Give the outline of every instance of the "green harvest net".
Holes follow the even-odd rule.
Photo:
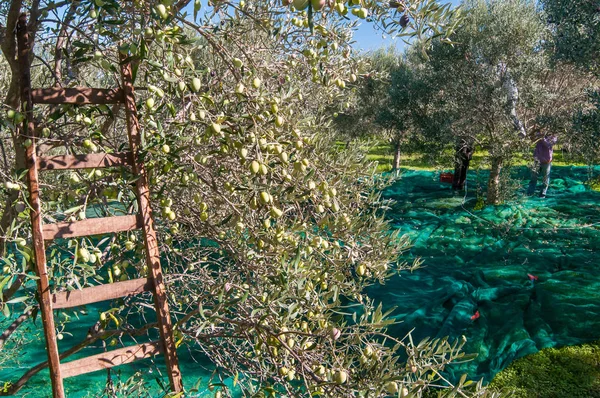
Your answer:
[[[474,379],[489,379],[516,359],[547,347],[576,344],[600,338],[600,274],[594,250],[600,246],[600,193],[590,190],[584,183],[600,170],[581,167],[554,167],[548,199],[521,197],[505,205],[474,210],[477,200],[474,188],[469,188],[466,195],[454,196],[448,184],[440,184],[437,172],[406,171],[401,180],[386,191],[384,195],[397,201],[389,215],[395,227],[412,237],[414,245],[405,258],[422,257],[425,266],[413,273],[406,272],[389,280],[387,285],[370,287],[369,293],[388,307],[397,306],[395,317],[401,322],[389,331],[400,338],[412,329],[415,341],[425,337],[468,337],[466,352],[479,354],[476,360],[448,368],[448,376],[455,381],[464,372]],[[46,359],[40,320],[34,325],[29,322],[23,332],[32,340],[18,351],[18,355],[0,364],[0,381],[16,380],[30,367]],[[185,384],[188,389],[203,379],[197,397],[214,396],[205,387],[212,370],[206,361],[182,348],[179,352]],[[100,397],[106,380],[105,371],[65,380],[68,397]],[[97,319],[100,308],[88,307],[88,313],[69,328],[74,337],[67,336],[60,344],[61,351],[78,342]],[[125,379],[139,369],[149,385],[156,385],[154,380],[164,368],[161,356],[156,358],[156,367],[149,371],[147,360],[114,369]],[[19,395],[33,398],[49,396],[49,379],[46,371],[35,376]],[[527,169],[515,170],[516,177],[521,177],[525,188]],[[103,349],[83,350],[80,356],[88,356]],[[470,173],[468,183],[474,185],[477,175]],[[4,320],[0,325],[3,329],[13,320]],[[470,319],[477,311],[481,314],[477,320]],[[537,277],[537,281],[531,281],[528,274]],[[487,175],[480,174],[481,182]]]
[[[403,322],[394,327],[393,334],[402,336],[414,328],[413,336],[418,340],[425,337],[467,336],[466,351],[479,355],[474,361],[448,369],[452,380],[466,372],[472,379],[484,378],[487,382],[514,360],[547,347],[576,344],[600,338],[600,274],[597,250],[600,246],[600,193],[590,190],[584,183],[599,170],[582,167],[554,167],[547,199],[523,196],[527,183],[528,171],[525,167],[515,170],[513,177],[521,179],[523,183],[517,199],[505,205],[474,211],[477,201],[475,189],[471,188],[466,195],[454,196],[449,184],[440,184],[438,175],[432,172],[406,171],[400,181],[386,191],[384,196],[395,200],[396,204],[390,214],[394,227],[411,236],[414,245],[406,259],[421,257],[424,261],[424,268],[392,278],[385,287],[373,287],[369,293],[389,307],[397,305],[396,318]],[[476,173],[470,173],[468,182],[475,186]],[[480,317],[475,320],[470,319],[478,310]],[[488,175],[479,175],[484,182]]]

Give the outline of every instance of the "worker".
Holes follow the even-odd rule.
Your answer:
[[[453,190],[463,190],[465,185],[468,170],[470,161],[472,157],[474,151],[473,146],[468,143],[466,139],[462,139],[460,143],[456,146],[455,161],[455,169],[452,186]]]
[[[531,172],[531,177],[527,193],[530,197],[534,194],[537,187],[538,178],[541,173],[543,180],[542,189],[540,193],[540,198],[545,198],[549,186],[551,165],[553,158],[553,147],[557,141],[557,136],[547,136],[539,132],[536,135],[538,139],[534,151],[534,163]]]

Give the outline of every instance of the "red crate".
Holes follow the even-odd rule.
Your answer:
[[[440,182],[445,183],[452,183],[453,181],[454,176],[453,173],[441,173],[440,176]]]

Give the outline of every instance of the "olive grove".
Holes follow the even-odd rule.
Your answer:
[[[6,94],[1,115],[2,170],[0,241],[4,274],[1,280],[3,317],[21,314],[1,337],[2,354],[18,352],[10,335],[37,316],[27,200],[22,164],[24,139],[14,129],[21,121],[18,74],[12,33],[19,14],[27,11],[35,42],[32,74],[34,87],[63,86],[114,87],[119,85],[118,68],[120,54],[133,61],[143,143],[142,156],[148,168],[177,343],[206,355],[216,370],[208,387],[221,397],[235,393],[222,382],[229,377],[244,396],[420,396],[433,385],[447,396],[491,396],[480,384],[461,380],[455,386],[443,377],[444,368],[461,357],[464,341],[433,340],[420,343],[388,335],[385,327],[392,322],[362,289],[410,266],[397,261],[409,242],[390,232],[384,216],[387,205],[378,195],[385,182],[357,149],[340,150],[333,143],[330,110],[344,102],[345,92],[365,74],[348,44],[357,21],[364,19],[387,32],[423,38],[451,33],[458,23],[451,8],[432,1],[208,1],[72,1],[14,0],[0,4],[3,88]],[[122,233],[97,238],[69,239],[47,245],[53,291],[62,291],[146,276],[140,234]],[[130,185],[136,177],[121,169],[61,172],[43,176],[42,197],[47,222],[133,213],[137,204]],[[120,151],[125,146],[124,111],[120,107],[60,105],[36,108],[39,150],[47,154],[73,154]],[[149,322],[136,329],[132,326],[149,316],[146,296],[112,302],[110,309],[98,311],[98,319],[84,342],[71,339],[70,326],[77,318],[65,309],[57,327],[61,350],[72,354],[101,339],[111,346],[126,345],[153,325]],[[40,368],[36,368],[17,380],[7,381],[2,394],[16,394]],[[106,394],[112,397],[121,393],[108,374]]]
[[[484,152],[484,166],[491,170],[485,191],[487,204],[498,204],[515,194],[515,187],[510,182],[510,166],[523,159],[531,159],[531,148],[539,131],[559,136],[563,149],[579,153],[594,147],[587,135],[572,133],[573,118],[580,112],[580,121],[593,116],[585,113],[590,107],[585,105],[588,90],[596,84],[590,73],[581,70],[556,57],[556,51],[549,44],[552,32],[551,26],[546,23],[544,11],[538,8],[535,2],[522,0],[490,1],[475,0],[463,2],[464,17],[460,26],[446,40],[418,41],[401,56],[390,55],[397,61],[384,64],[378,80],[362,79],[357,108],[364,112],[358,116],[364,118],[368,114],[377,125],[394,132],[395,159],[393,167],[397,169],[402,136],[412,151],[424,155],[430,164],[439,167],[452,167],[452,148],[463,141]],[[381,54],[371,54],[371,65],[381,65]],[[381,93],[372,99],[374,92]]]

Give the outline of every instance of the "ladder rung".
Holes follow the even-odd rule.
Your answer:
[[[99,168],[125,166],[131,165],[131,155],[130,151],[125,153],[115,153],[111,154],[105,153],[100,153],[73,155],[63,155],[47,157],[38,157],[38,170],[55,170],[76,169]]]
[[[52,309],[71,308],[98,302],[110,300],[131,295],[135,295],[144,292],[153,290],[153,285],[151,279],[145,278],[139,278],[125,281],[85,288],[80,290],[76,290],[56,293],[52,295]]]
[[[123,93],[120,88],[108,89],[102,89],[81,87],[69,88],[54,87],[52,88],[31,89],[32,102],[40,104],[76,104],[80,105],[89,104],[111,104],[123,102]]]
[[[122,348],[73,361],[61,364],[61,374],[63,378],[71,377],[96,371],[110,368],[142,359],[149,358],[163,352],[163,347],[160,341],[145,343],[129,347]]]
[[[43,225],[43,232],[44,240],[51,240],[61,238],[70,238],[97,235],[121,232],[139,229],[143,227],[142,219],[136,215],[128,215],[124,216],[117,216],[101,218],[94,218],[71,222],[64,222],[52,224],[47,224]]]

